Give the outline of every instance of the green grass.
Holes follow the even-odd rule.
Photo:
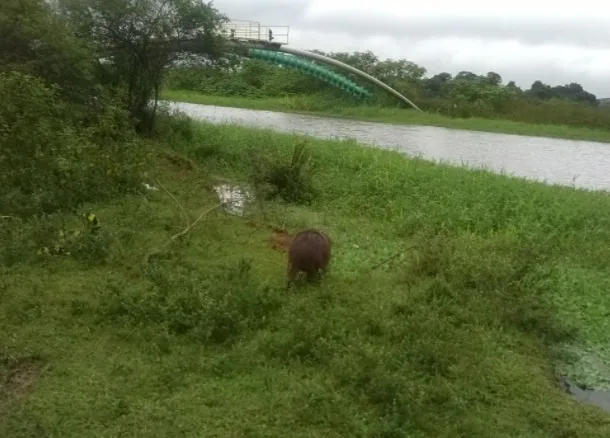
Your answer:
[[[377,122],[416,125],[424,125],[466,130],[546,137],[605,142],[610,142],[610,131],[606,130],[544,124],[534,124],[504,120],[498,120],[478,118],[469,118],[465,119],[451,118],[427,112],[417,112],[409,109],[389,108],[371,106],[349,107],[336,106],[330,101],[321,102],[320,99],[307,97],[265,98],[258,99],[238,97],[208,96],[194,92],[181,90],[165,90],[161,93],[163,99],[183,102],[261,110],[267,110],[320,115],[330,117],[340,117]]]
[[[492,174],[407,159],[397,153],[362,147],[354,143],[311,140],[306,147],[315,163],[310,204],[257,200],[245,219],[214,210],[163,255],[142,266],[143,256],[185,227],[179,207],[164,191],[146,191],[103,204],[88,205],[100,218],[100,234],[77,237],[70,256],[36,256],[37,242],[52,244],[54,227],[81,228],[80,218],[65,214],[21,223],[4,218],[0,293],[0,435],[13,438],[36,436],[359,437],[610,437],[610,415],[571,400],[555,382],[556,366],[581,382],[607,387],[602,365],[610,363],[610,294],[610,199],[604,194],[527,182]],[[160,143],[146,182],[158,187],[157,177],[193,219],[218,202],[213,187],[217,179],[243,183],[289,161],[298,136],[176,120],[166,146]],[[331,274],[320,284],[285,290],[285,254],[271,247],[272,226],[293,231],[306,226],[321,227],[334,241]],[[574,361],[562,353],[564,342],[588,352],[588,362]],[[401,253],[375,270],[370,268]]]

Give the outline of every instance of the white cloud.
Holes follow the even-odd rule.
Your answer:
[[[424,66],[430,74],[446,71],[452,73],[467,70],[482,74],[492,70],[499,73],[505,81],[514,80],[521,86],[528,87],[536,79],[553,85],[577,82],[599,97],[610,97],[610,9],[600,7],[601,3],[590,0],[582,0],[570,8],[560,2],[516,0],[499,4],[472,0],[464,0],[458,3],[445,0],[427,1],[425,7],[399,0],[295,0],[217,0],[214,5],[232,18],[260,21],[261,25],[290,25],[290,46],[305,49],[318,49],[326,51],[372,51],[381,58],[404,58]]]

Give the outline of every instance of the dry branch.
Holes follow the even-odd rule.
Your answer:
[[[218,204],[202,212],[194,222],[190,223],[188,216],[186,212],[174,197],[170,194],[170,196],[183,212],[187,221],[187,225],[183,230],[178,233],[174,235],[164,244],[159,248],[153,250],[149,252],[144,256],[143,260],[143,264],[146,265],[151,257],[160,253],[168,246],[179,238],[185,235],[190,231],[209,213],[217,208],[222,206],[222,204]],[[164,188],[168,194],[169,192]],[[164,187],[160,184],[162,188]]]
[[[178,201],[164,186],[159,180],[160,179],[156,178],[157,183],[174,202],[178,207],[181,211],[184,217],[185,221],[185,225],[188,227],[190,223],[190,218],[183,207]]]
[[[415,248],[418,245],[413,245],[403,250],[380,262],[371,267],[371,271],[381,266],[386,263],[395,259],[411,249]]]

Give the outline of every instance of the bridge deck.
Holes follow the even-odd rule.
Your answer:
[[[284,44],[288,44],[289,26],[261,26],[260,22],[241,20],[232,20],[222,25],[222,34],[229,39],[236,42],[245,42],[257,44],[263,46],[276,48]]]

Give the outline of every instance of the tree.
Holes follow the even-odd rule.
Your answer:
[[[0,72],[17,71],[44,79],[48,85],[55,84],[64,96],[75,102],[85,103],[89,98],[94,78],[93,74],[94,62],[89,45],[84,41],[75,38],[70,27],[70,23],[55,14],[49,3],[44,0],[1,0],[0,5]]]
[[[550,86],[546,84],[539,80],[534,81],[529,89],[525,93],[526,95],[537,99],[546,100],[553,98],[553,93]]]
[[[506,86],[505,88],[515,95],[522,95],[523,93],[523,91],[519,86],[518,87],[514,81],[509,81]]]
[[[502,79],[500,75],[498,73],[494,72],[488,72],[485,77],[485,82],[490,85],[497,86],[498,86],[502,83]]]
[[[474,73],[467,71],[461,71],[457,73],[454,79],[457,80],[461,80],[472,81],[477,80],[478,76]]]
[[[414,82],[419,81],[423,78],[426,72],[426,69],[418,65],[413,62],[402,59],[400,60],[396,60],[386,59],[385,61],[379,62],[373,67],[373,71],[374,75],[383,81],[402,80],[406,80]]]
[[[209,4],[194,0],[59,0],[61,12],[76,23],[78,36],[95,42],[100,57],[109,56],[111,61],[99,65],[100,71],[112,85],[120,86],[126,89],[125,103],[141,132],[150,132],[153,127],[159,91],[165,71],[178,60],[183,59],[186,52],[195,53],[202,59],[218,57],[223,40],[218,28],[227,19]],[[148,109],[149,101],[154,98],[153,110]]]
[[[376,66],[379,62],[379,58],[371,51],[360,52],[356,51],[352,53],[344,52],[331,53],[326,55],[327,56],[363,71],[371,75],[374,75]]]
[[[596,106],[597,102],[596,96],[588,92],[583,89],[582,85],[575,83],[569,83],[571,84],[560,86],[556,86],[551,88],[551,90],[553,97],[591,104]]]
[[[441,96],[446,85],[448,83],[452,80],[452,75],[448,73],[444,72],[435,75],[429,79],[425,79],[424,84],[424,89],[430,97],[434,97],[437,98]]]

